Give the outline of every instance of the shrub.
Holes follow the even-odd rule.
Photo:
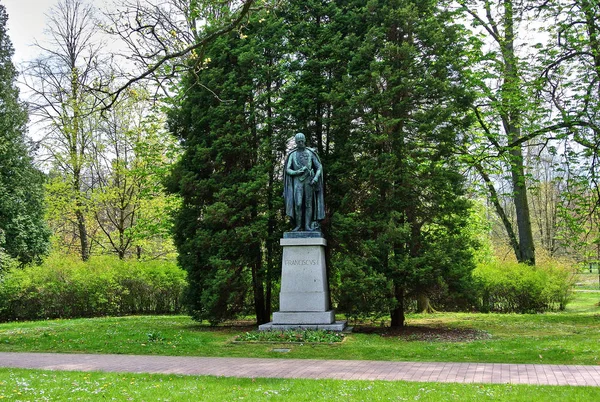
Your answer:
[[[286,343],[291,342],[324,343],[336,343],[344,341],[344,333],[325,330],[298,329],[296,330],[291,329],[289,330],[275,330],[246,332],[245,334],[238,335],[235,340],[239,342],[265,342]]]
[[[186,273],[173,262],[158,261],[144,262],[124,260],[109,256],[93,257],[85,263],[74,257],[54,255],[38,266],[32,265],[21,269],[15,268],[9,269],[0,280],[0,320],[28,320],[50,318],[67,318],[130,314],[165,314],[182,312],[181,300],[184,288],[187,286]]]
[[[510,262],[493,261],[481,264],[472,272],[478,287],[482,310],[487,311],[524,313],[541,312],[551,310],[564,309],[569,299],[574,281],[573,269],[569,266],[553,262],[548,262],[535,266]]]

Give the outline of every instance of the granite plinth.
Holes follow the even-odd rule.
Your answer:
[[[346,330],[347,326],[346,321],[337,321],[330,324],[280,324],[272,322],[260,325],[258,329],[262,331],[267,330],[277,331],[296,330],[296,329],[303,330],[324,330],[340,332]]]
[[[293,239],[281,239],[280,242],[283,247],[282,272],[280,295],[280,312],[324,312],[329,310],[329,300],[327,280],[325,266],[325,238],[295,238]],[[308,324],[309,322],[299,322]]]
[[[325,257],[325,248],[327,243],[320,232],[286,232],[279,243],[283,248],[281,286],[280,291],[280,311],[273,313],[273,322],[259,326],[259,330],[275,329],[279,330],[294,329],[324,329],[336,331],[342,331],[346,327],[346,322],[336,322],[334,310],[330,309]]]
[[[273,322],[280,324],[320,324],[331,324],[335,322],[335,315],[333,309],[328,311],[315,311],[311,312],[300,311],[288,312],[282,311],[273,313]]]

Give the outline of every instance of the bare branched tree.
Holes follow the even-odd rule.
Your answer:
[[[182,72],[201,68],[204,62],[203,51],[206,45],[218,37],[239,27],[258,0],[209,1],[197,0],[126,0],[115,7],[117,11],[107,12],[108,21],[105,25],[105,30],[119,39],[126,47],[120,55],[126,60],[120,73],[122,84],[112,91],[104,91],[103,103],[105,108],[110,108],[129,87],[142,81],[152,81],[157,90],[168,96],[173,93],[175,83],[173,79],[179,77]]]
[[[81,259],[85,260],[89,259],[90,245],[86,220],[86,193],[90,185],[85,176],[89,165],[88,152],[94,140],[96,120],[95,114],[99,109],[100,101],[88,90],[102,82],[103,73],[102,68],[108,63],[101,53],[102,43],[96,40],[98,29],[94,17],[94,9],[81,0],[63,0],[51,10],[47,32],[50,38],[47,44],[36,43],[41,55],[26,67],[24,80],[31,93],[30,104],[32,114],[38,118],[45,132],[42,146],[53,169],[68,182],[71,192],[71,206],[79,239]]]

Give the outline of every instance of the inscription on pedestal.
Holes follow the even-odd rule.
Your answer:
[[[311,260],[305,259],[286,259],[288,260],[284,260],[284,264],[290,266],[305,266],[307,265],[314,266],[318,265],[319,261],[316,259],[309,259]]]
[[[282,274],[280,294],[280,311],[289,312],[297,311],[308,312],[329,311],[327,280],[326,276],[324,248],[317,239],[288,239],[289,242],[304,243],[284,246],[282,263]]]

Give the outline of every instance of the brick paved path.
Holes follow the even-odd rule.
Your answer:
[[[393,362],[377,361],[280,359],[246,358],[222,358],[113,355],[32,353],[0,353],[0,367],[10,367],[60,370],[154,373],[243,377],[296,378],[362,380],[390,380],[473,383],[500,383],[550,385],[600,386],[600,366],[582,366],[527,364],[440,363]]]

